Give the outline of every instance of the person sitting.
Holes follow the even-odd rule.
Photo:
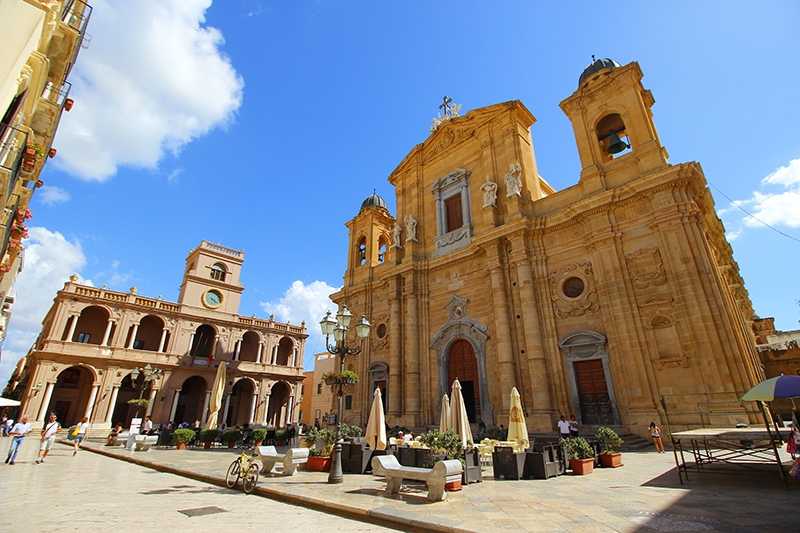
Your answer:
[[[118,422],[113,429],[111,431],[107,438],[107,446],[111,446],[112,444],[112,440],[119,437],[119,436],[122,431],[122,425]]]
[[[409,431],[403,435],[403,438],[404,442],[410,442],[414,440],[413,432]]]

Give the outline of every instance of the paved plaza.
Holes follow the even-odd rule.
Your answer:
[[[239,454],[237,450],[159,449],[136,453],[91,442],[74,458],[70,447],[57,445],[45,464],[35,465],[35,439],[27,439],[15,466],[3,465],[0,483],[2,494],[0,525],[2,531],[48,531],[97,530],[112,523],[119,532],[155,526],[161,532],[200,527],[263,531],[265,527],[300,527],[308,531],[345,527],[349,531],[382,531],[384,526],[404,531],[475,532],[683,532],[687,531],[730,532],[797,532],[796,518],[800,484],[792,483],[787,491],[774,467],[763,472],[737,470],[701,475],[690,471],[690,481],[680,485],[671,453],[629,452],[624,454],[624,468],[598,469],[589,476],[566,475],[546,480],[500,481],[491,479],[491,469],[484,471],[485,481],[448,494],[446,502],[427,503],[424,486],[411,484],[394,498],[384,494],[385,481],[372,475],[346,475],[343,485],[327,485],[327,474],[301,471],[291,478],[262,476],[253,495],[222,487],[227,466]],[[2,451],[6,451],[9,441],[2,438]]]

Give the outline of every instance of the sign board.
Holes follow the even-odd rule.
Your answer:
[[[133,435],[134,434],[138,434],[139,432],[140,427],[142,423],[142,418],[134,418],[131,420],[131,424],[129,430],[129,434]]]

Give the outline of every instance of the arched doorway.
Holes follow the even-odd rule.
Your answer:
[[[267,426],[279,428],[286,425],[287,414],[289,400],[291,393],[291,388],[286,382],[277,382],[272,388],[269,403],[269,407],[267,419]]]
[[[109,312],[104,308],[97,306],[90,306],[83,309],[77,321],[72,338],[67,339],[71,325],[71,321],[67,321],[64,334],[64,340],[88,344],[100,345],[103,340],[109,317]]]
[[[158,351],[161,342],[162,334],[165,325],[163,319],[154,315],[149,315],[142,318],[136,331],[136,338],[134,339],[133,346],[134,349],[150,351]],[[131,334],[134,332],[131,329]]]
[[[294,347],[293,342],[288,338],[284,337],[279,341],[276,361],[276,365],[283,366],[288,366],[291,361],[291,357]]]
[[[248,379],[240,379],[233,387],[229,402],[228,416],[225,424],[230,427],[241,426],[246,423],[251,423],[254,421],[250,419],[250,414],[254,393],[254,387],[252,382]]]
[[[459,339],[454,342],[449,349],[448,366],[448,383],[451,388],[454,380],[458,379],[461,385],[461,390],[470,423],[477,423],[480,413],[480,390],[479,386],[477,361],[473,347],[467,340]]]
[[[381,392],[382,401],[384,413],[387,413],[388,399],[388,394],[387,390],[389,373],[389,366],[383,362],[376,362],[369,366],[367,370],[370,377],[369,402],[371,406],[375,388],[379,388]]]
[[[203,422],[203,411],[207,387],[206,381],[200,376],[194,376],[184,381],[180,392],[174,420],[176,424],[187,422],[193,426],[197,420]]]
[[[260,338],[258,334],[248,331],[243,336],[240,347],[239,360],[249,362],[255,362],[257,361]]]
[[[136,406],[129,405],[128,401],[132,399],[140,398],[140,394],[144,394],[143,398],[147,398],[147,391],[142,391],[141,387],[144,387],[144,375],[140,374],[135,384],[132,381],[130,373],[121,381],[111,421],[112,426],[119,422],[124,427],[129,427],[131,420],[135,415],[137,410]],[[143,418],[146,409],[139,411],[139,417]]]
[[[47,413],[54,412],[62,426],[69,426],[78,423],[86,414],[94,377],[91,371],[83,367],[73,366],[62,371],[58,376],[48,408]]]
[[[190,353],[193,358],[201,359],[208,359],[214,355],[214,343],[216,336],[216,330],[212,327],[206,324],[203,324],[196,329],[194,336]]]

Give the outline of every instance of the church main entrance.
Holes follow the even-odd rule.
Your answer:
[[[588,425],[614,425],[614,420],[612,407],[602,360],[596,359],[585,361],[577,361],[573,363],[579,396],[579,403],[582,422]]]
[[[463,338],[454,342],[449,352],[448,371],[448,379],[450,388],[455,379],[459,379],[467,413],[470,423],[477,423],[480,416],[480,400],[478,382],[478,373],[477,360],[472,345]]]

